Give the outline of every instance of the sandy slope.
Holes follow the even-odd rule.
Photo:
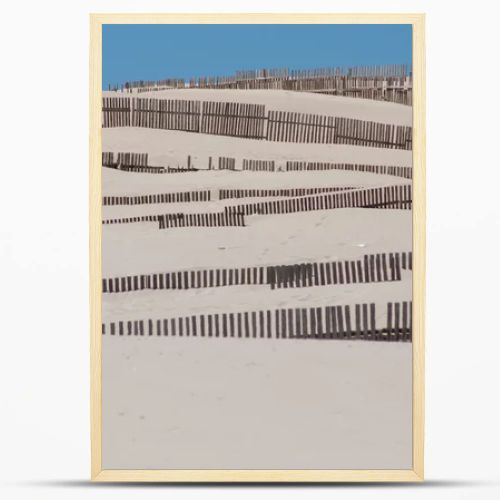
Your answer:
[[[201,269],[209,267],[237,267],[278,264],[358,257],[368,253],[403,251],[411,251],[411,211],[402,210],[350,209],[340,209],[280,215],[270,217],[255,215],[247,218],[249,227],[193,228],[173,228],[159,231],[157,223],[143,223],[103,226],[103,276],[107,277],[190,269]]]
[[[113,468],[411,468],[411,345],[376,342],[126,337],[103,336],[103,467]],[[103,226],[103,277],[184,270],[351,259],[370,253],[412,250],[411,210],[340,209],[280,215],[247,217],[248,227],[158,229],[156,222]],[[411,273],[405,271],[401,282],[274,290],[257,286],[237,286],[199,290],[147,291],[103,296],[103,321],[173,317],[222,311],[244,311],[310,305],[378,303],[377,323],[385,320],[383,303],[411,299]],[[151,165],[185,166],[188,153],[195,167],[208,168],[208,156],[261,159],[275,159],[280,167],[288,160],[295,160],[411,166],[411,152],[338,145],[289,144],[169,131],[134,128],[104,129],[103,151],[148,152]],[[255,173],[218,171],[160,175],[126,173],[103,168],[103,195],[135,195],[221,188],[285,188],[342,185],[377,186],[410,182],[397,177],[344,171]],[[269,108],[346,116],[405,124],[411,123],[411,107],[374,101],[278,91],[179,91],[151,93],[151,97],[187,98],[268,103]],[[228,202],[205,203],[103,207],[103,216],[111,218],[181,211],[218,210]]]
[[[264,104],[268,110],[285,111],[336,116],[401,125],[412,125],[412,107],[400,104],[364,99],[279,90],[188,89],[173,89],[169,90],[147,92],[132,95],[134,97],[168,99],[177,99],[226,102],[238,102],[256,104]],[[121,97],[131,95],[105,91],[102,96],[107,97],[117,96]]]
[[[103,468],[259,468],[284,469],[331,468],[402,469],[411,467],[412,414],[411,409],[411,344],[338,341],[258,340],[232,339],[105,337],[103,344]]]

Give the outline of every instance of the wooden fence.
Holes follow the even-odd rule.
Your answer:
[[[286,171],[300,171],[304,170],[308,171],[323,170],[340,170],[366,172],[380,174],[396,176],[411,179],[413,168],[405,166],[368,165],[360,164],[333,163],[323,162],[290,161],[289,161],[286,161]]]
[[[363,259],[325,263],[313,263],[273,266],[268,268],[268,282],[272,288],[289,288],[359,283],[394,281],[401,281],[401,270],[406,269],[411,261],[411,252],[409,257],[404,253],[397,253],[364,255]]]
[[[325,116],[283,111],[269,111],[266,138],[269,141],[305,143],[329,143],[331,144],[335,142],[335,118],[331,116]]]
[[[382,165],[370,165],[346,163],[315,162],[305,161],[292,161],[290,160],[286,162],[285,168],[286,172],[308,170],[306,171],[319,170],[344,170],[360,172],[367,172],[402,177],[406,179],[412,179],[413,167],[406,167]],[[113,168],[119,168],[125,171],[132,171],[156,173],[191,172],[197,171],[198,169],[191,167],[190,156],[188,156],[188,168],[180,167],[154,167],[148,164],[148,153],[122,153],[102,152],[102,165]],[[268,172],[272,172],[276,171],[275,160],[256,160],[244,158],[242,165],[242,171]],[[236,170],[236,162],[235,158],[219,157],[218,164],[218,169],[223,169]],[[209,159],[209,171],[212,166],[212,156]],[[276,196],[271,194],[265,196]]]
[[[223,157],[219,157],[218,160],[218,169],[221,170],[230,170],[234,171],[235,170],[236,162],[235,158]]]
[[[114,90],[116,91],[120,89],[123,91],[131,91],[135,88],[138,92],[145,91],[152,89],[159,90],[177,88],[185,88],[185,82],[183,79],[175,78],[167,78],[169,79],[157,80],[156,81],[150,80],[146,80],[128,81],[121,85],[108,85],[108,90]]]
[[[115,293],[137,291],[151,289],[194,289],[227,286],[254,285],[267,285],[273,289],[278,288],[333,285],[342,284],[396,281],[401,280],[402,270],[412,270],[412,252],[392,252],[366,255],[359,259],[314,263],[301,263],[289,265],[244,267],[240,268],[229,268],[188,270],[107,278],[102,279],[102,293]]]
[[[281,200],[258,202],[225,207],[225,211],[229,213],[238,213],[246,215],[263,214],[283,214],[319,210],[325,210],[343,208],[374,208],[411,209],[412,203],[412,185],[396,185],[386,187],[370,188],[319,195],[292,198]]]
[[[196,132],[200,132],[200,101],[190,100],[144,99],[146,98],[131,98],[131,126],[138,127],[144,127],[157,129],[174,130]]]
[[[172,203],[199,202],[203,202],[210,201],[211,197],[211,190],[203,190],[201,191],[197,191],[179,192],[156,194],[133,196],[103,196],[102,201],[104,206],[125,205],[138,205],[149,204]]]
[[[412,106],[412,81],[410,77],[363,77],[341,76],[330,76],[328,77],[312,77],[308,79],[278,78],[262,78],[211,83],[201,81],[197,84],[190,83],[191,88],[217,88],[247,90],[282,90],[298,92],[308,92],[356,98],[361,98],[393,102]]]
[[[400,126],[353,119],[335,117],[335,134],[334,142],[337,144],[346,144],[379,148],[412,150],[412,127],[408,126]]]
[[[106,225],[119,224],[123,224],[143,222],[158,222],[161,215],[147,215],[143,216],[138,216],[122,218],[108,219],[103,219],[102,224]]]
[[[185,227],[217,227],[240,226],[245,226],[244,217],[242,214],[225,212],[220,212],[216,213],[208,213],[168,214],[157,216],[159,221],[159,228],[161,229]]]
[[[148,153],[129,153],[119,152],[117,155],[117,164],[127,167],[144,167],[148,166]]]
[[[160,174],[173,173],[194,172],[199,170],[191,166],[191,156],[188,154],[187,163],[187,167],[153,166],[148,164],[148,153],[130,153],[118,152],[115,156],[115,152],[102,152],[102,166],[112,168],[128,172],[147,173]]]
[[[201,122],[201,133],[260,139],[264,137],[265,119],[265,105],[224,102],[203,102]]]
[[[131,125],[131,100],[127,97],[123,98],[119,97],[104,97],[102,104],[102,128],[115,127],[123,127]]]
[[[286,68],[278,68],[238,71],[234,75],[224,76],[191,78],[188,82],[182,79],[167,79],[156,81],[143,81],[127,82],[120,86],[116,85],[112,88],[124,92],[140,92],[185,88],[253,89],[269,89],[314,92],[396,102],[411,105],[412,99],[412,76],[408,75],[406,65],[395,65],[320,68],[304,70],[290,70]]]
[[[343,76],[350,77],[377,78],[400,77],[404,77],[407,73],[407,66],[404,64],[389,64],[385,65],[371,65],[348,67],[338,67],[318,68],[303,70],[292,70],[289,76],[293,79],[302,79],[319,78],[335,76],[339,77]]]
[[[160,167],[148,165],[148,154],[132,153],[118,153],[116,158],[114,152],[102,152],[102,165],[105,167],[116,169],[127,172],[148,173],[152,173],[156,174],[163,173],[167,173],[167,169],[162,166]]]
[[[319,162],[293,161],[286,161],[286,171],[297,171],[336,170],[357,171],[396,176],[411,179],[413,170],[412,167],[400,166],[372,165],[339,163]]]
[[[182,78],[171,78],[159,80],[146,80],[128,81],[121,85],[109,85],[109,90],[153,89],[166,88],[202,88],[224,86],[251,80],[259,81],[272,80],[282,80],[286,81],[308,79],[335,77],[382,79],[391,78],[404,78],[407,74],[407,66],[403,64],[388,64],[386,65],[355,66],[353,67],[343,66],[307,69],[302,70],[283,68],[266,68],[236,71],[234,75],[208,77],[204,76],[190,79],[188,83]]]
[[[187,131],[272,141],[302,143],[345,144],[382,148],[411,150],[412,146],[412,127],[403,126],[322,115],[270,110],[266,115],[265,105],[219,102],[212,102],[127,98],[103,98],[103,127],[126,126],[133,126]]]
[[[201,81],[197,84],[191,84],[191,88],[218,88],[248,90],[282,90],[298,92],[307,92],[355,98],[360,98],[391,102],[412,106],[412,77],[404,76],[383,77],[343,76],[324,76],[322,77],[298,78],[275,78],[271,77],[265,78],[247,79],[230,82],[209,83]]]
[[[111,167],[116,168],[117,164],[114,160],[114,153],[112,152],[102,152],[102,166]]]
[[[264,171],[275,172],[275,160],[263,160],[243,159],[242,170],[245,171]]]
[[[244,216],[257,215],[268,215],[287,214],[301,212],[347,208],[365,208],[398,209],[410,210],[412,206],[412,185],[397,185],[382,187],[328,192],[324,194],[287,198],[280,200],[258,202],[226,206],[223,212],[188,214],[190,213],[181,213],[152,215],[103,220],[103,224],[115,224],[160,221],[160,229],[175,227],[193,227],[204,226],[208,227],[229,226],[245,226]]]
[[[389,302],[386,306],[385,323],[381,318],[381,312],[374,303],[367,303],[351,305],[338,305],[314,307],[219,313],[160,319],[120,321],[102,324],[102,334],[114,336],[169,336],[270,339],[324,339],[382,341],[401,341],[410,342],[412,338],[412,302]]]
[[[408,105],[412,105],[412,95],[411,80],[407,77],[395,77],[379,78],[337,76],[333,77],[320,77],[305,79],[287,80],[280,82],[275,82],[273,86],[285,90],[299,92],[308,92],[355,98],[360,98],[393,102]],[[250,86],[258,88],[266,88],[268,82],[264,81],[256,81]]]
[[[207,269],[187,271],[188,270],[131,276],[108,278],[102,279],[102,289],[103,293],[114,293],[136,291],[151,289],[193,289],[240,285],[264,285],[268,284],[268,280],[265,266],[259,266],[255,267],[236,268],[226,269]]]
[[[219,200],[228,199],[253,198],[256,197],[298,197],[322,193],[359,189],[359,187],[336,186],[336,187],[303,188],[292,188],[270,189],[219,189]]]
[[[159,228],[162,229],[188,227],[218,227],[241,226],[245,226],[244,215],[237,213],[216,212],[212,213],[175,213],[167,214],[138,216],[110,219],[105,219],[101,222],[105,225],[126,224],[144,222],[152,222],[159,223]]]

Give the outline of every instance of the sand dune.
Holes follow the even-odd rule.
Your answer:
[[[343,340],[241,339],[117,336],[103,335],[103,467],[108,468],[300,468],[404,469],[412,466],[412,344]],[[361,258],[365,254],[412,251],[412,210],[348,208],[277,215],[254,215],[246,217],[246,227],[174,228],[160,230],[156,221],[102,226],[102,258],[103,278],[198,269],[277,265]],[[284,170],[287,160],[296,160],[412,167],[412,151],[341,145],[283,143],[184,132],[126,127],[102,129],[102,151],[148,153],[151,166],[186,166],[188,154],[192,165],[204,171],[173,174],[134,173],[102,168],[103,196],[143,195],[209,189],[214,194],[211,202],[147,204],[102,207],[104,219],[173,213],[215,212],[243,200],[216,200],[218,189],[275,189],[332,186],[373,187],[412,183],[396,176],[338,170],[289,172],[256,172],[206,171],[210,155],[215,166],[219,156],[235,158],[239,167],[243,159],[275,160],[278,169]],[[271,290],[269,286],[232,286],[184,290],[154,290],[103,294],[103,322],[169,318],[218,312],[364,303],[377,303],[377,323],[384,324],[386,302],[412,301],[412,273],[404,270],[401,281],[309,287]],[[385,102],[282,91],[181,90],[140,93],[138,97],[209,100],[266,104],[269,109],[323,114],[411,126],[412,107]]]

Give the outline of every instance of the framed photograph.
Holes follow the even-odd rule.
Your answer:
[[[423,481],[424,410],[425,167],[424,14],[92,14],[90,20],[90,240],[92,476],[93,481],[250,482]]]

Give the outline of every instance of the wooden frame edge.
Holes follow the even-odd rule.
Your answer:
[[[417,24],[422,21],[424,14],[417,13],[308,13],[175,13],[91,13],[91,18],[96,22],[102,24],[108,23],[113,24],[155,24],[159,23],[180,24],[186,23],[203,24],[254,24],[258,23],[267,24],[370,24]]]
[[[422,482],[422,478],[412,470],[104,470],[91,479],[97,482],[178,482],[182,483],[191,482],[280,482],[308,482],[312,483],[331,482]]]
[[[413,323],[413,469],[420,478],[424,479],[424,414],[425,392],[424,380],[425,374],[425,268],[426,236],[426,184],[425,161],[426,148],[425,127],[425,14],[417,15],[413,23],[413,142],[414,146],[413,153],[413,252],[414,259],[413,268],[413,302],[414,306]]]
[[[90,358],[91,388],[90,403],[91,435],[91,476],[94,480],[101,471],[101,445],[102,433],[101,410],[101,347],[100,329],[101,319],[101,220],[101,175],[100,164],[101,146],[100,107],[102,80],[101,76],[102,70],[102,52],[101,23],[96,16],[90,15],[90,49],[89,100],[90,104],[89,127],[89,266],[90,278],[89,282],[90,320]]]
[[[419,482],[424,480],[424,392],[425,347],[424,336],[425,320],[425,172],[425,14],[418,13],[286,14],[275,13],[177,14],[121,14],[91,13],[90,18],[90,50],[89,191],[89,224],[90,316],[91,430],[91,480],[98,482],[357,482]],[[414,170],[413,240],[414,264],[413,296],[415,307],[413,318],[413,469],[403,470],[122,470],[102,470],[101,371],[101,340],[100,336],[101,308],[100,286],[101,280],[101,186],[100,165],[101,145],[100,122],[100,103],[102,92],[102,24],[166,23],[181,24],[187,22],[193,23],[246,24],[260,23],[267,24],[295,23],[300,24],[413,24],[413,47],[414,101],[413,106],[414,148],[413,152]]]

